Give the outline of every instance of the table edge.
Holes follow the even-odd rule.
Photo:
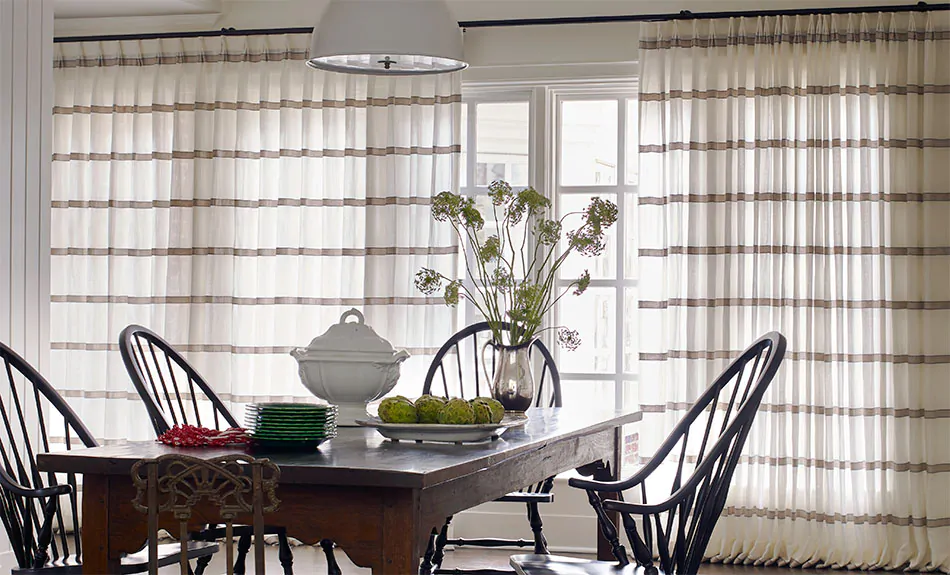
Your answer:
[[[470,467],[478,464],[480,460],[462,462],[455,466],[428,472],[396,472],[384,470],[355,470],[348,468],[326,467],[322,470],[335,470],[328,473],[340,476],[334,483],[368,487],[424,489],[438,485],[458,475],[450,472],[461,467]],[[36,453],[36,465],[38,470],[44,472],[73,473],[106,476],[120,476],[126,474],[118,472],[112,473],[100,469],[88,470],[88,461],[80,455],[73,455],[69,452]],[[643,412],[638,410],[618,415],[608,420],[594,423],[553,440],[557,442],[568,441],[577,437],[643,421]],[[485,456],[494,464],[522,454],[530,450],[544,448],[547,443],[523,446],[505,453],[503,458],[497,460],[498,454]],[[379,477],[388,477],[394,481],[380,482]],[[307,484],[307,481],[290,481],[287,483]]]

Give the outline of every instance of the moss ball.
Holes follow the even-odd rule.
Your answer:
[[[438,421],[441,424],[448,424],[465,425],[475,423],[475,413],[470,403],[462,399],[455,398],[448,400],[439,412]]]
[[[386,398],[380,403],[378,413],[381,420],[387,423],[416,423],[418,419],[416,408],[411,401],[404,397],[400,396]]]
[[[484,397],[479,397],[472,400],[473,404],[478,403],[486,405],[491,413],[490,420],[484,423],[500,423],[504,417],[505,413],[504,406],[498,401],[492,398]]]
[[[492,412],[488,402],[484,401],[473,400],[471,404],[475,413],[475,424],[487,424],[492,423]]]
[[[446,399],[430,395],[424,395],[416,400],[415,405],[418,416],[419,423],[428,424],[433,424],[438,423],[439,414],[446,403]]]

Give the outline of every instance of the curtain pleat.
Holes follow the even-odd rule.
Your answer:
[[[140,323],[160,333],[187,356],[239,417],[246,402],[307,399],[289,350],[321,334],[349,307],[361,308],[375,331],[414,356],[403,365],[399,393],[417,394],[432,354],[455,331],[454,313],[437,298],[426,298],[413,287],[413,275],[423,265],[454,272],[458,248],[450,232],[434,224],[429,213],[432,196],[458,186],[461,106],[460,75],[392,78],[331,74],[306,67],[308,35],[267,35],[254,36],[56,44],[55,67],[52,246],[52,380],[98,438],[107,441],[149,438],[153,434],[117,351],[118,332],[130,323]]]
[[[733,482],[725,510],[706,553],[711,560],[767,564],[950,571],[950,27],[936,15],[907,14],[771,17],[647,24],[641,31],[639,232],[641,277],[641,454],[648,457],[687,408],[730,359],[761,334],[776,328],[789,338],[787,357],[761,408]]]

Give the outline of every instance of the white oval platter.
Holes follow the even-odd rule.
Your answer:
[[[414,441],[420,443],[426,441],[452,443],[456,444],[477,442],[498,439],[507,429],[524,425],[528,419],[524,414],[506,414],[502,422],[495,424],[454,425],[444,424],[406,424],[386,423],[375,417],[365,420],[357,420],[356,423],[361,426],[374,428],[383,436],[394,441]]]

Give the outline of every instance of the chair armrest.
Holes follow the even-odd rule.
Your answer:
[[[636,514],[653,514],[665,512],[680,504],[685,498],[693,496],[700,483],[718,462],[723,453],[729,445],[725,443],[718,442],[709,453],[704,461],[696,468],[685,482],[663,502],[650,504],[643,504],[614,500],[606,500],[602,502],[605,509]],[[620,484],[625,484],[639,478],[641,482],[645,477],[644,473],[653,470],[649,465],[626,481],[616,482]]]
[[[8,474],[4,469],[0,468],[0,487],[9,491],[15,495],[22,497],[33,498],[45,498],[68,494],[72,492],[72,486],[67,484],[56,485],[38,489],[32,489],[23,486]]]
[[[615,481],[600,481],[592,479],[578,478],[571,478],[568,482],[571,487],[587,490],[602,492],[617,492],[624,491],[638,485],[647,478],[655,466],[647,465],[640,469],[629,478]]]
[[[554,501],[554,493],[549,493],[514,492],[493,500],[499,502],[537,503],[550,503]]]
[[[676,506],[682,498],[675,494],[662,502],[654,504],[643,504],[614,500],[606,500],[602,501],[604,509],[609,510],[632,514],[649,515],[665,512]]]

